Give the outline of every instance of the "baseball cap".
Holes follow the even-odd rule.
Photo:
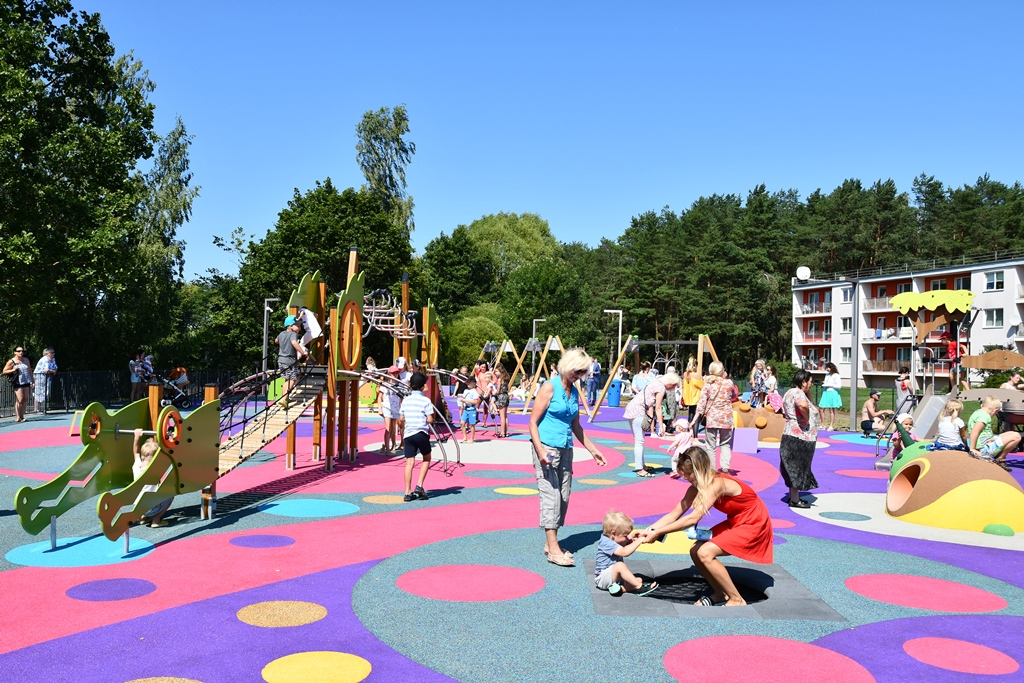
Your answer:
[[[405,368],[407,364],[405,357],[399,356],[395,362],[395,366],[401,369]]]
[[[296,323],[296,316],[292,315],[288,315],[284,321],[284,327],[290,326]]]
[[[869,396],[881,396],[881,391],[877,389],[873,389],[869,391]]]

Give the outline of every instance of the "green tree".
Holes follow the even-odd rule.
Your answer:
[[[469,317],[459,317],[444,325],[441,330],[441,364],[448,367],[456,367],[462,365],[472,365],[477,359],[486,341],[503,340],[507,335],[501,326],[489,318],[478,316]]]
[[[369,110],[365,112],[356,129],[358,141],[356,145],[358,163],[371,191],[379,196],[386,212],[392,215],[397,224],[411,231],[415,228],[413,215],[414,199],[406,192],[406,169],[416,151],[415,143],[406,141],[404,137],[410,130],[405,104],[391,108],[383,107],[376,111]]]
[[[444,318],[451,316],[463,309],[492,299],[495,286],[494,263],[490,254],[469,238],[466,226],[459,226],[448,237],[444,232],[427,244],[420,260],[424,273],[425,287],[439,314]]]
[[[581,308],[580,302],[589,300],[589,290],[571,266],[561,259],[551,258],[524,265],[513,272],[502,289],[501,307],[502,313],[502,326],[513,340],[527,340],[532,332],[532,319],[545,318],[545,330],[551,335],[558,335],[566,346],[586,346],[597,340],[597,330],[587,319]]]
[[[484,253],[489,255],[495,269],[495,279],[499,287],[503,285],[512,273],[521,266],[557,256],[560,250],[558,242],[552,235],[547,221],[536,214],[526,213],[521,215],[502,212],[481,217],[467,226],[467,234],[474,244]]]
[[[119,335],[113,328],[118,319],[105,303],[146,278],[146,259],[138,256],[143,237],[137,210],[145,194],[145,183],[135,165],[153,154],[153,106],[147,99],[154,86],[131,54],[115,59],[114,49],[98,15],[74,11],[67,0],[44,2],[13,2],[0,6],[0,73],[0,271],[18,276],[0,278],[0,343],[5,347],[16,341],[35,349],[50,344],[58,349],[64,369],[123,366],[120,356],[128,346],[144,340]]]

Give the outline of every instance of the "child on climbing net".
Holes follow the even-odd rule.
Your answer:
[[[657,582],[646,582],[632,573],[623,560],[634,552],[645,539],[644,535],[638,535],[635,539],[630,539],[633,529],[633,521],[622,512],[611,510],[603,518],[603,534],[598,544],[595,565],[595,584],[598,589],[607,591],[614,596],[625,590],[634,592],[639,596],[644,596],[654,591],[658,586]]]
[[[137,480],[145,471],[157,454],[159,447],[155,440],[150,438],[140,445],[143,435],[143,429],[135,429],[134,434],[133,450],[134,462],[132,466],[133,478]],[[162,519],[173,501],[173,496],[153,506],[140,520],[140,524],[148,524],[153,528],[167,527],[169,523]],[[157,492],[159,488],[157,485],[145,485],[142,493]]]
[[[480,396],[476,389],[476,379],[471,376],[466,379],[467,389],[459,396],[458,400],[461,416],[463,437],[461,443],[473,443],[475,440],[475,428],[477,421],[477,406],[480,402]],[[469,436],[467,441],[467,431]]]
[[[969,452],[967,444],[967,435],[964,421],[959,417],[963,409],[963,404],[959,401],[950,399],[946,404],[941,412],[937,427],[936,440],[928,447],[928,451],[947,450],[954,450]]]
[[[891,461],[895,461],[905,447],[899,430],[897,428],[890,438],[889,446],[891,451]],[[901,413],[896,418],[896,422],[902,426],[909,434],[914,424],[912,415],[905,413]],[[915,442],[920,439],[912,434],[911,437]]]
[[[680,455],[693,445],[693,435],[690,429],[688,417],[682,415],[677,417],[673,424],[676,436],[668,448],[671,454],[671,466],[672,470],[669,475],[672,479],[681,477],[677,471],[677,464]]]

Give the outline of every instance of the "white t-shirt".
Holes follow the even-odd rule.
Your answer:
[[[132,466],[133,478],[137,480],[144,472],[150,463],[144,463],[137,459]],[[143,488],[143,492],[157,492],[159,489],[158,485],[145,485]]]
[[[767,375],[765,382],[767,393],[775,393],[777,388],[778,379],[773,375]]]
[[[959,417],[953,418],[947,416],[940,418],[937,428],[936,442],[946,445],[957,445],[962,443],[959,430],[964,428],[965,424]]]

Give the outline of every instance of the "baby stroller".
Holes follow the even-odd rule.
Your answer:
[[[184,390],[188,386],[189,382],[186,368],[182,366],[177,366],[165,377],[158,377],[164,389],[164,398],[162,402],[163,405],[173,405],[181,410],[189,409],[192,405],[192,401]]]

